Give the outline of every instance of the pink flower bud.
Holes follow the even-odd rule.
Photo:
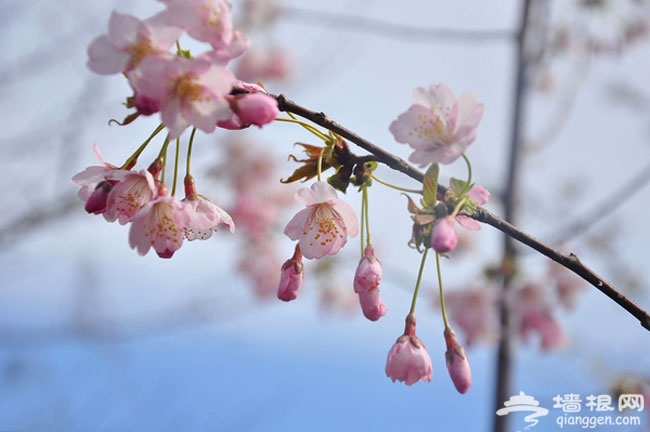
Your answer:
[[[251,93],[236,97],[232,104],[233,110],[239,117],[244,124],[252,124],[260,127],[273,121],[279,115],[278,105],[277,101],[272,97],[262,93]]]
[[[468,391],[471,386],[471,371],[468,358],[463,347],[458,344],[455,333],[450,327],[444,330],[444,335],[447,348],[445,355],[447,368],[453,383],[459,393],[464,394]]]
[[[406,323],[404,335],[400,336],[391,349],[388,354],[385,371],[387,376],[394,382],[397,380],[403,382],[407,385],[411,385],[419,381],[431,381],[433,372],[431,359],[424,345],[421,341],[415,334],[415,315],[409,314],[406,319]]]
[[[103,181],[99,183],[86,202],[85,206],[85,210],[89,213],[98,214],[104,213],[106,210],[108,194],[112,188],[112,184],[107,181]]]
[[[379,296],[379,290],[375,288],[367,292],[361,291],[359,293],[359,298],[362,311],[365,317],[371,321],[376,321],[387,313],[387,308]]]
[[[279,299],[287,302],[296,299],[302,283],[304,266],[302,262],[302,254],[298,245],[297,244],[293,257],[285,262],[282,267],[281,279],[280,281],[277,295]]]
[[[160,100],[135,92],[134,105],[139,113],[147,116],[156,113],[160,111]]]
[[[457,244],[457,237],[454,228],[454,219],[450,216],[438,220],[434,225],[431,236],[431,246],[439,253],[445,253],[454,249]]]
[[[372,290],[377,289],[382,279],[382,267],[380,261],[375,256],[373,246],[367,245],[364,251],[364,256],[359,263],[355,273],[353,286],[356,293],[367,293]]]

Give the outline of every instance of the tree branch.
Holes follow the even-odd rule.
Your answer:
[[[518,241],[530,247],[574,272],[606,295],[639,320],[642,326],[650,331],[650,315],[590,269],[582,264],[576,255],[572,254],[567,255],[538,240],[485,209],[480,207],[475,214],[470,216],[479,221],[492,226]],[[399,157],[395,156],[330,119],[323,112],[315,112],[301,106],[290,100],[284,95],[272,95],[278,102],[279,110],[293,113],[339,135],[376,156],[378,161],[397,171],[401,172],[418,182],[422,182],[424,174]],[[443,186],[439,185],[438,194],[444,194],[448,190]]]
[[[467,30],[448,28],[435,28],[417,27],[380,20],[358,15],[352,15],[335,12],[313,10],[286,6],[282,8],[280,16],[309,24],[314,24],[351,31],[365,33],[383,37],[407,40],[411,42],[423,42],[427,43],[438,42],[464,42],[481,43],[500,42],[512,40],[515,36],[514,32],[507,30]]]

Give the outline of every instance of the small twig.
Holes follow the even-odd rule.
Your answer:
[[[470,216],[478,221],[488,224],[555,261],[574,272],[606,295],[639,320],[643,327],[650,330],[650,315],[644,310],[587,267],[582,264],[576,256],[572,254],[566,255],[526,233],[485,209],[479,208],[475,214]],[[293,113],[336,133],[376,156],[378,161],[397,171],[401,172],[421,183],[424,178],[424,174],[400,158],[393,155],[328,118],[324,113],[312,111],[293,102],[283,95],[274,96],[278,102],[279,110]],[[438,194],[445,194],[447,189],[439,184]]]
[[[553,235],[550,235],[544,238],[550,238],[549,243],[555,245],[566,243],[569,240],[582,234],[590,228],[596,223],[600,221],[627,202],[637,193],[650,182],[650,164],[647,164],[644,168],[610,194],[597,203],[581,217],[580,217],[568,224]]]

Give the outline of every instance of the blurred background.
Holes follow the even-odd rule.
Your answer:
[[[119,166],[157,125],[158,118],[143,118],[126,127],[106,124],[129,113],[122,104],[131,91],[123,77],[94,75],[85,66],[87,44],[105,31],[112,9],[146,18],[163,7],[153,0],[99,2],[6,0],[0,4],[0,33],[6,42],[0,55],[1,180],[4,185],[0,208],[0,431],[208,430],[212,431],[361,430],[419,427],[489,431],[495,418],[495,311],[489,308],[490,271],[500,264],[502,235],[488,226],[466,238],[442,268],[447,290],[458,298],[455,323],[465,314],[485,325],[481,338],[468,346],[462,323],[455,327],[472,363],[473,386],[465,396],[457,394],[445,369],[443,327],[436,299],[435,265],[428,263],[418,307],[418,333],[433,358],[434,381],[407,387],[384,376],[386,354],[402,330],[419,266],[419,254],[407,246],[412,226],[403,196],[378,184],[371,190],[370,205],[374,247],[385,269],[381,292],[389,313],[375,324],[362,318],[351,281],[359,258],[356,238],[335,259],[307,264],[303,289],[297,300],[286,304],[275,299],[280,265],[293,254],[293,243],[281,234],[285,224],[299,207],[291,198],[298,185],[280,185],[299,165],[286,159],[289,154],[301,155],[294,142],[319,143],[300,127],[277,122],[261,129],[197,135],[193,168],[199,191],[236,216],[270,215],[261,241],[245,229],[217,233],[210,241],[186,243],[170,261],[151,253],[141,258],[128,246],[128,228],[85,213],[70,177],[97,162],[91,147],[97,142],[106,160]],[[570,251],[647,310],[650,275],[647,220],[650,198],[650,88],[646,80],[650,69],[650,5],[641,0],[559,1],[537,3],[526,50],[531,54],[526,89],[521,162],[517,201],[517,226],[565,251]],[[475,180],[493,192],[488,208],[500,215],[506,176],[516,77],[516,38],[524,2],[383,1],[232,1],[235,24],[251,38],[252,48],[231,66],[243,80],[262,81],[266,88],[327,116],[404,159],[410,148],[395,142],[387,126],[410,106],[413,88],[444,81],[458,94],[472,92],[486,107],[476,140],[469,149]],[[595,289],[577,282],[525,247],[520,248],[520,288],[569,286],[570,293],[544,293],[563,342],[546,348],[539,334],[517,339],[512,366],[512,394],[528,393],[552,411],[533,430],[558,430],[552,398],[559,394],[611,395],[650,392],[649,334],[637,321]],[[249,169],[259,180],[248,192],[254,201],[245,209],[234,178],[246,177]],[[417,187],[414,182],[381,166],[376,175],[406,187]],[[648,417],[641,411],[641,426],[598,426],[598,430],[648,430]],[[444,167],[441,178],[466,175],[463,163]],[[361,199],[351,187],[345,199],[357,209]],[[143,169],[158,151],[150,148],[141,159]],[[516,415],[508,430],[519,430],[527,425]]]

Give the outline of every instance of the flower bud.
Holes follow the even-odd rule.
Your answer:
[[[280,281],[277,295],[279,299],[287,302],[296,299],[302,284],[304,266],[302,262],[302,254],[298,245],[297,244],[293,257],[285,262],[282,267],[281,279]]]
[[[445,253],[454,249],[457,244],[457,237],[454,228],[454,217],[448,216],[437,221],[432,229],[431,240],[431,246],[439,253]]]
[[[359,293],[359,298],[362,311],[365,317],[371,321],[376,321],[387,313],[387,308],[379,296],[379,290],[375,288],[367,292],[361,291]]]
[[[382,279],[382,267],[380,261],[374,256],[374,250],[371,245],[367,245],[364,251],[364,255],[359,263],[355,273],[353,286],[356,293],[369,292],[374,289],[377,289]]]
[[[279,115],[278,105],[277,101],[272,97],[262,93],[250,93],[235,98],[232,104],[233,110],[238,116],[244,124],[252,124],[260,127],[273,121]]]
[[[89,197],[85,205],[85,209],[88,213],[99,214],[104,213],[106,210],[108,194],[112,188],[112,184],[107,181],[102,181],[97,185],[95,189]]]
[[[419,381],[431,381],[433,372],[431,359],[424,345],[421,341],[415,334],[415,317],[410,313],[406,319],[405,333],[399,337],[391,349],[388,354],[385,371],[387,376],[394,382],[397,380],[403,382],[407,385],[411,385]]]
[[[463,347],[457,342],[455,332],[450,328],[446,328],[444,334],[447,350],[445,354],[446,364],[448,371],[456,389],[459,393],[464,394],[468,391],[471,386],[471,371],[468,358]]]

